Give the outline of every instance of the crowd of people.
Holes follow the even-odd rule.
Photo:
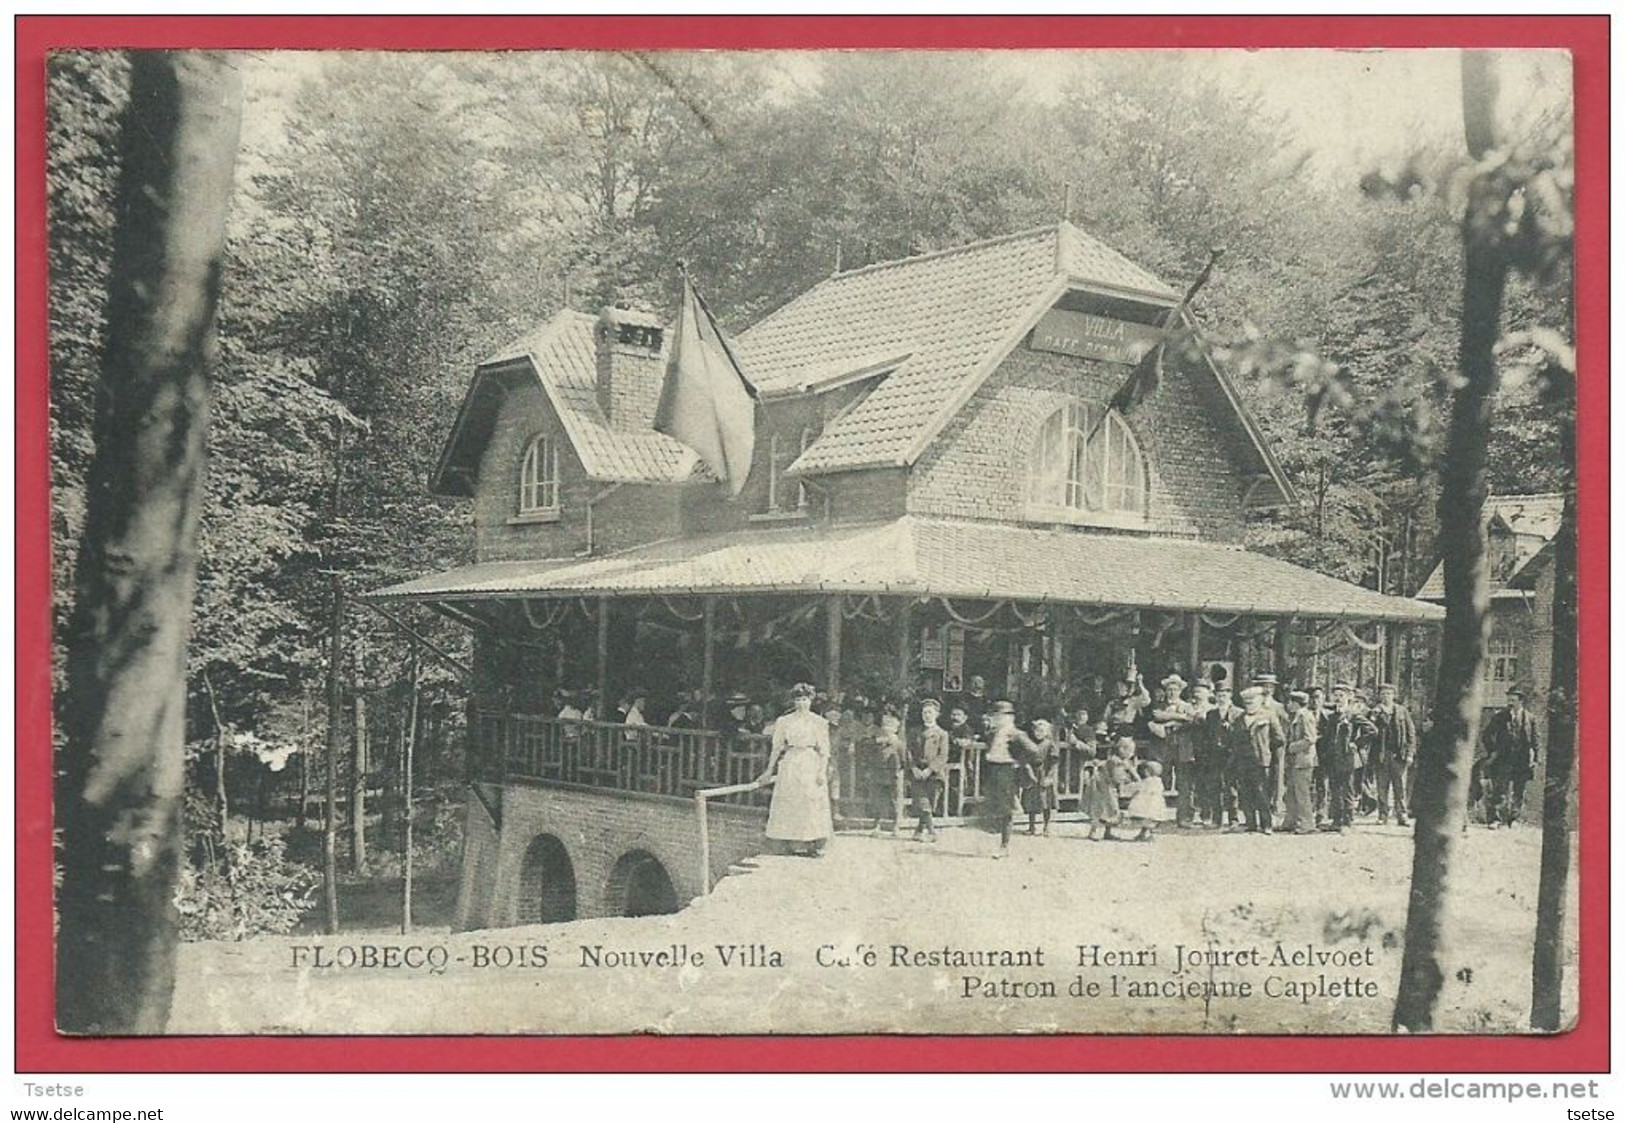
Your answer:
[[[1303,834],[1349,830],[1362,816],[1406,826],[1419,736],[1415,721],[1390,682],[1366,692],[1347,682],[1283,690],[1275,675],[1260,672],[1240,691],[1223,679],[1187,681],[1175,671],[1149,689],[1140,673],[1127,675],[1108,692],[1097,676],[1067,700],[1019,722],[1014,703],[989,696],[983,679],[974,676],[962,693],[904,701],[860,694],[823,694],[807,683],[791,689],[792,709],[779,717],[743,693],[728,694],[711,707],[694,694],[684,695],[655,724],[771,737],[772,755],[763,776],[777,783],[768,833],[796,853],[818,854],[833,829],[833,806],[878,832],[899,834],[908,809],[915,839],[936,841],[935,815],[954,765],[973,768],[978,779],[976,805],[982,824],[999,835],[1001,855],[1022,815],[1030,834],[1048,834],[1060,801],[1062,756],[1074,761],[1077,810],[1090,823],[1089,839],[1153,841],[1163,823],[1181,829]],[[1538,726],[1515,688],[1507,706],[1486,721],[1473,786],[1489,827],[1518,822],[1539,750]],[[647,725],[645,692],[633,689],[604,720]],[[594,699],[560,690],[558,717],[592,720]]]

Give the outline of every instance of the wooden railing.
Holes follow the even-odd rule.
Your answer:
[[[756,734],[727,738],[710,731],[577,720],[480,710],[474,714],[471,731],[475,773],[482,778],[536,780],[690,799],[701,789],[751,784],[765,767],[771,748],[770,738]],[[719,798],[720,802],[765,806],[772,794],[765,789],[743,788]]]
[[[957,746],[951,751],[946,780],[937,799],[935,814],[953,819],[978,814],[982,795],[982,759],[987,747],[980,741],[972,743],[964,753]],[[842,753],[838,766],[841,774],[839,808],[844,817],[859,819],[865,818],[869,806],[862,766],[854,752]],[[1064,809],[1075,809],[1081,797],[1084,784],[1084,762],[1095,758],[1070,744],[1061,744],[1057,771],[1058,797]],[[907,782],[905,777],[898,784],[898,797],[907,803]]]
[[[736,789],[715,797],[715,802],[767,806],[772,789],[753,786],[770,756],[771,739],[763,734],[726,738],[713,731],[574,720],[482,710],[475,712],[472,728],[476,776],[496,781],[514,779],[562,783],[691,799],[704,789]],[[983,746],[975,742],[966,753],[950,757],[947,781],[938,800],[937,813],[952,819],[976,814],[980,801]],[[871,805],[862,768],[853,752],[841,752],[835,762],[836,816],[849,820],[864,820]],[[1058,790],[1063,809],[1075,807],[1083,786],[1084,751],[1063,744],[1058,767]],[[906,781],[899,777],[894,794],[907,805]]]

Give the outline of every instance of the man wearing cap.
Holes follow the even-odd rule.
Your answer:
[[[1532,777],[1539,750],[1539,734],[1535,717],[1524,708],[1524,692],[1520,687],[1508,690],[1508,705],[1489,719],[1482,735],[1486,750],[1484,773],[1488,786],[1488,824],[1493,830],[1499,823],[1511,827],[1521,815],[1526,786]]]
[[[1285,758],[1285,810],[1282,829],[1297,834],[1313,833],[1315,827],[1312,803],[1312,781],[1316,760],[1317,729],[1314,716],[1309,708],[1310,698],[1308,692],[1295,690],[1288,695]]]
[[[999,700],[990,707],[987,717],[989,736],[983,763],[982,793],[984,821],[989,830],[1000,836],[997,858],[1007,857],[1015,805],[1017,776],[1023,766],[1037,757],[1036,745],[1016,726],[1014,705],[1006,700]]]
[[[1314,717],[1317,731],[1317,760],[1312,779],[1312,788],[1314,816],[1317,827],[1329,820],[1328,782],[1326,740],[1331,732],[1332,710],[1327,701],[1325,688],[1319,684],[1309,686],[1309,710]]]
[[[1391,806],[1398,826],[1409,825],[1409,775],[1416,749],[1417,737],[1414,721],[1407,708],[1397,703],[1397,690],[1392,683],[1381,683],[1377,689],[1377,703],[1369,715],[1376,729],[1371,742],[1372,750],[1368,768],[1374,773],[1379,822],[1387,823]]]
[[[1266,672],[1254,673],[1252,680],[1252,686],[1257,688],[1262,692],[1263,704],[1284,721],[1285,711],[1285,705],[1277,699],[1278,678],[1274,673]]]
[[[987,696],[985,678],[981,675],[971,675],[967,682],[967,689],[956,698],[958,705],[965,709],[973,729],[980,729],[984,728],[991,700]]]
[[[913,837],[917,841],[923,837],[930,842],[938,841],[933,819],[933,808],[944,787],[948,769],[949,732],[939,724],[940,702],[934,698],[927,698],[920,703],[921,728],[910,741],[908,755],[909,787],[917,822]]]
[[[1282,750],[1271,763],[1266,788],[1266,792],[1272,817],[1281,814],[1284,791],[1285,765],[1284,740]],[[1263,703],[1276,717],[1284,731],[1287,719],[1286,706],[1277,696],[1278,678],[1274,673],[1260,672],[1253,676],[1253,685],[1263,691]]]
[[[1334,708],[1324,746],[1327,757],[1323,761],[1327,773],[1330,826],[1341,833],[1353,824],[1356,805],[1355,778],[1366,763],[1370,741],[1375,732],[1375,726],[1356,710],[1354,689],[1351,683],[1339,682],[1333,685],[1332,694]]]

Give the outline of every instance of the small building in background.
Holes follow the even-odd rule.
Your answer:
[[[1491,589],[1491,627],[1486,659],[1483,702],[1486,712],[1506,706],[1507,691],[1516,685],[1525,691],[1525,705],[1544,721],[1550,678],[1552,643],[1552,607],[1554,587],[1553,545],[1562,517],[1563,495],[1556,493],[1490,496],[1484,504]],[[1417,594],[1419,599],[1442,604],[1444,597],[1443,563],[1437,564]]]

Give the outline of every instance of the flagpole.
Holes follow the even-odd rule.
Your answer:
[[[1155,354],[1153,362],[1160,370],[1165,352],[1167,338],[1180,316],[1188,307],[1199,291],[1206,285],[1217,262],[1224,252],[1222,248],[1210,248],[1208,260],[1198,275],[1188,287],[1181,301],[1167,312],[1160,327],[1161,337],[1148,354]],[[1122,411],[1116,404],[1126,394],[1141,375],[1146,356],[1142,356],[1129,376],[1111,397],[1086,436],[1084,445],[1085,451],[1092,444],[1109,414],[1115,409]]]

